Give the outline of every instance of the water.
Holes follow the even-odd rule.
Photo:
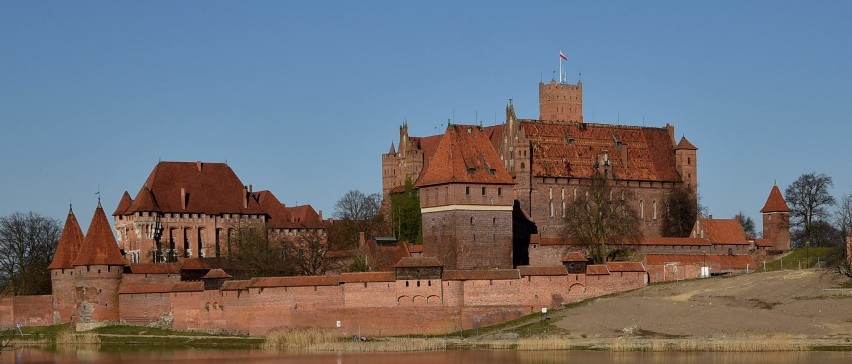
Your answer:
[[[91,363],[177,363],[210,364],[238,363],[243,364],[292,363],[323,364],[374,364],[478,363],[499,364],[522,363],[587,363],[604,364],[608,363],[641,364],[672,363],[738,363],[761,364],[818,363],[823,364],[852,363],[852,352],[783,352],[761,353],[718,353],[708,352],[686,353],[675,352],[653,353],[630,352],[624,353],[581,351],[540,351],[530,352],[467,350],[402,353],[337,353],[307,354],[283,353],[258,350],[198,350],[114,352],[104,352],[81,350],[69,352],[49,352],[31,348],[25,348],[10,352],[0,352],[0,363]]]

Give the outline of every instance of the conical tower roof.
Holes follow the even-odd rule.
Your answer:
[[[118,205],[116,209],[112,215],[113,216],[125,215],[125,214],[130,207],[133,201],[128,192],[126,190],[120,200]]]
[[[82,244],[81,248],[72,266],[101,265],[125,265],[125,260],[121,254],[109,223],[101,205],[99,202]]]
[[[69,212],[55,252],[54,259],[48,267],[48,269],[69,269],[73,268],[72,264],[76,258],[84,239],[82,231],[72,209],[69,208]]]
[[[675,148],[675,150],[685,149],[688,150],[697,150],[697,147],[696,147],[684,137],[683,135],[681,139]]]
[[[764,207],[761,209],[761,213],[782,212],[790,212],[790,210],[784,199],[780,190],[777,185],[774,185],[766,202]]]

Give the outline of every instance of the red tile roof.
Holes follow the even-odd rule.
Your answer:
[[[780,190],[776,184],[772,188],[767,200],[764,206],[760,211],[761,213],[780,212],[791,212]]]
[[[708,239],[712,244],[725,245],[745,245],[749,244],[741,225],[736,219],[717,219],[699,218],[696,224],[700,230],[704,231],[704,238]],[[692,235],[701,236],[701,232],[699,231]]]
[[[347,283],[381,282],[392,282],[396,280],[395,273],[393,272],[355,272],[351,273],[341,273],[339,277],[340,282]]]
[[[84,240],[83,234],[79,224],[72,210],[69,209],[69,212],[55,252],[54,259],[48,267],[48,269],[71,269]]]
[[[204,283],[199,281],[193,281],[191,282],[181,282],[175,283],[172,289],[173,292],[195,292],[204,290]]]
[[[443,135],[433,135],[435,136],[421,137],[410,137],[409,139],[414,146],[418,149],[422,151],[423,157],[423,170],[425,170],[428,165],[431,161],[432,157],[434,156]]]
[[[683,238],[661,237],[644,237],[639,240],[639,245],[648,246],[710,246],[711,244],[708,239],[700,238]]]
[[[283,287],[314,286],[331,286],[339,284],[340,280],[338,275],[324,275],[322,276],[303,276],[281,277],[272,277],[252,278],[250,288],[256,288]]]
[[[309,229],[320,228],[322,224],[321,218],[311,205],[303,205],[292,207],[287,207],[279,201],[275,195],[269,190],[255,192],[254,196],[263,210],[269,217],[267,221],[267,226],[272,229],[296,229],[307,228]]]
[[[396,268],[423,267],[442,267],[443,265],[439,262],[437,258],[433,257],[405,257],[400,259],[398,263],[393,266]]]
[[[756,246],[761,247],[773,247],[774,245],[772,241],[768,239],[755,239],[754,241]]]
[[[125,268],[125,273],[136,274],[180,274],[180,268],[178,264],[174,263],[138,263],[136,264],[131,264]]]
[[[394,246],[390,246],[378,245],[375,240],[370,240],[366,242],[366,253],[367,263],[377,271],[392,271],[394,267],[401,259],[411,256],[406,244],[403,242],[399,242]]]
[[[225,281],[220,289],[224,291],[237,290],[244,290],[248,289],[251,285],[251,280],[232,280],[230,281]]]
[[[560,276],[568,274],[566,267],[562,265],[558,266],[518,266],[517,268],[521,276]]]
[[[112,216],[125,215],[133,202],[128,192],[126,190],[122,196],[117,207]]]
[[[586,274],[589,275],[608,275],[610,274],[606,264],[601,264],[599,265],[587,265],[586,270]]]
[[[570,252],[564,256],[561,260],[561,261],[566,262],[584,262],[588,260],[582,253],[576,252]]]
[[[520,125],[524,134],[529,138],[532,145],[533,175],[540,176],[578,178],[592,178],[597,172],[595,166],[598,156],[607,153],[613,175],[618,179],[662,181],[680,182],[681,178],[676,169],[672,139],[667,129],[663,128],[577,123],[566,124],[541,122],[525,120]]]
[[[245,189],[243,184],[229,166],[223,163],[191,162],[160,162],[155,167],[126,213],[145,211],[159,211],[173,213],[201,213],[213,215],[226,213],[255,214],[264,213],[259,204]]]
[[[181,259],[179,263],[182,270],[200,270],[220,268],[227,268],[227,260],[224,258],[187,258],[185,259]]]
[[[611,272],[645,272],[646,270],[641,262],[606,262],[607,269]]]
[[[443,280],[499,280],[520,279],[520,272],[516,269],[496,269],[492,270],[445,270],[443,273]]]
[[[677,150],[683,149],[688,150],[695,150],[699,149],[697,148],[684,137],[683,136],[677,145],[674,149]]]
[[[122,256],[112,230],[101,205],[99,202],[78,254],[72,265],[75,266],[98,265],[118,265],[123,266],[126,262]]]
[[[438,146],[432,159],[424,169],[415,183],[415,187],[420,187],[450,183],[513,184],[512,178],[505,169],[495,149],[481,128],[477,126],[457,125],[451,125],[447,129]]]
[[[232,276],[226,273],[224,270],[216,268],[217,269],[212,269],[207,272],[201,279],[215,279],[228,278],[232,278]]]
[[[645,264],[650,265],[662,265],[668,263],[676,263],[698,265],[706,264],[712,268],[725,270],[728,269],[746,269],[747,265],[751,269],[757,269],[758,263],[749,255],[740,255],[688,254],[646,254],[644,258]]]

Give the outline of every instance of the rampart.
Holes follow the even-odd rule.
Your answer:
[[[435,334],[501,323],[527,314],[596,296],[644,287],[647,283],[645,270],[639,262],[626,267],[615,262],[607,265],[590,266],[596,274],[569,274],[564,266],[490,270],[446,270],[438,279],[398,279],[395,272],[372,272],[319,276],[256,278],[250,280],[226,281],[220,289],[204,290],[204,282],[175,282],[164,274],[159,280],[153,273],[137,277],[132,274],[125,275],[118,293],[119,319],[122,323],[138,325],[154,325],[182,330],[247,332],[252,335],[262,335],[273,329],[281,327],[319,327],[339,330],[342,335],[358,335],[375,336],[409,334]],[[25,325],[52,325],[53,310],[51,296],[5,297],[0,302],[0,326],[20,322]]]

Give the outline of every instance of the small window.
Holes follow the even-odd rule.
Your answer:
[[[484,196],[486,195],[486,187],[482,187],[481,190],[481,195]]]
[[[503,188],[499,187],[497,189],[497,194],[498,196],[502,196],[502,189]]]
[[[467,194],[469,197],[470,193],[470,187],[465,187],[466,196]]]

